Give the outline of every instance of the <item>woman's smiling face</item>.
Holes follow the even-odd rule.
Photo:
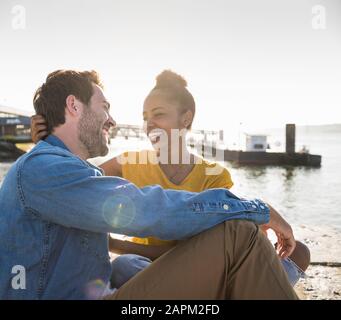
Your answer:
[[[160,141],[160,136],[166,133],[168,138],[168,145],[170,145],[171,134],[171,130],[177,129],[181,130],[185,128],[183,121],[183,115],[180,114],[180,107],[177,102],[176,102],[166,98],[168,97],[164,94],[156,91],[150,94],[146,99],[144,103],[143,110],[144,130],[149,138],[152,144],[154,145]]]

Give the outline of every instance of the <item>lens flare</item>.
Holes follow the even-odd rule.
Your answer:
[[[85,290],[86,295],[87,299],[94,300],[100,299],[103,295],[105,291],[106,287],[105,283],[100,279],[98,279],[93,281],[92,281],[87,284]]]
[[[109,225],[115,227],[119,228],[126,227],[130,225],[134,219],[136,214],[136,210],[135,206],[133,202],[129,197],[122,195],[118,195],[108,198],[103,204],[102,209],[102,213],[105,220]]]

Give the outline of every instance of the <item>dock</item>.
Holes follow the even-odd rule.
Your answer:
[[[22,150],[17,147],[16,146],[16,145],[10,142],[2,141],[0,141],[0,160],[3,161],[10,161],[15,160],[19,157],[25,153],[26,152]]]
[[[223,156],[223,161],[228,161],[240,165],[262,165],[291,166],[321,167],[322,157],[323,156],[311,154],[307,152],[295,152],[296,128],[295,124],[286,124],[286,152],[267,152],[263,150],[261,151],[246,151],[238,150],[220,149],[212,146],[212,154],[214,158],[218,154]],[[202,156],[210,156],[204,154]]]
[[[227,150],[223,150],[224,157],[224,161],[230,161],[237,164],[242,165],[279,165],[286,166],[284,165],[295,166],[301,166],[320,167],[322,158],[320,155],[314,155],[306,153],[286,153],[264,152],[251,152],[243,151]],[[217,152],[217,150],[214,151]]]

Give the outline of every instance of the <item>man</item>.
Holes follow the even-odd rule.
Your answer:
[[[140,189],[123,179],[115,177],[104,177],[99,169],[87,162],[88,158],[103,156],[108,152],[109,128],[116,125],[109,113],[110,104],[105,97],[96,72],[78,72],[70,70],[58,70],[48,75],[46,81],[37,91],[34,97],[34,106],[37,114],[42,114],[47,120],[49,136],[29,152],[17,160],[8,173],[0,190],[0,299],[76,299],[99,298],[110,293],[107,297],[114,299],[291,299],[297,298],[271,244],[261,233],[256,225],[246,220],[272,228],[279,236],[280,256],[287,256],[292,253],[295,243],[290,226],[271,208],[259,200],[242,200],[225,189],[216,189],[198,193],[164,190],[158,186],[151,186]],[[163,239],[187,239],[164,255],[118,290],[110,291],[111,266],[108,251],[108,236],[109,232],[141,237],[154,236]]]

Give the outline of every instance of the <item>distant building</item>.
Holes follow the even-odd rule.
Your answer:
[[[246,134],[246,151],[261,152],[265,152],[267,148],[268,144],[267,143],[267,136],[265,135],[256,135]]]
[[[11,114],[5,113],[0,113],[0,139],[5,139],[18,138],[30,136],[30,117]]]

